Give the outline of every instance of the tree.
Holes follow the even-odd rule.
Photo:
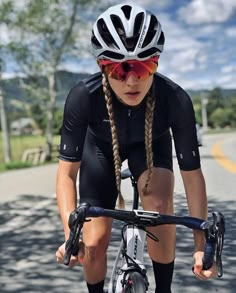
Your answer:
[[[1,89],[1,83],[0,86],[0,118],[2,134],[3,138],[4,148],[4,155],[5,163],[9,163],[11,160],[11,147],[10,143],[8,127],[7,122],[5,109],[4,96]],[[1,58],[0,61],[0,82],[1,80],[3,68],[3,62]]]
[[[0,16],[1,22],[7,26],[11,39],[8,43],[8,53],[16,62],[18,66],[18,70],[26,76],[29,81],[27,84],[22,78],[22,86],[29,91],[29,93],[39,100],[47,103],[47,127],[46,131],[47,151],[47,158],[50,159],[52,147],[56,98],[56,74],[65,59],[69,59],[77,58],[84,52],[88,53],[86,46],[89,40],[86,29],[88,21],[92,16],[94,12],[95,5],[100,8],[95,0],[56,0],[26,1],[22,7],[18,5],[12,0],[2,0],[0,7]]]
[[[230,120],[229,118],[231,114],[231,109],[227,108],[227,109],[220,108],[216,108],[212,113],[210,117],[210,119],[212,122],[214,127],[219,127],[224,128],[222,127],[230,126]]]
[[[236,96],[235,96],[231,98],[230,107],[231,111],[230,120],[230,124],[232,127],[236,127]]]
[[[61,122],[63,118],[63,111],[59,109],[57,109],[55,113],[55,121],[54,132],[56,135],[60,134],[61,130]]]
[[[39,104],[35,103],[30,106],[30,115],[36,123],[38,128],[39,129],[44,133],[45,133],[46,127],[46,121],[44,113],[41,106]]]
[[[202,116],[201,107],[201,103],[197,102],[195,104],[194,102],[194,107],[196,122],[201,125],[202,123]]]
[[[220,88],[214,88],[214,89],[210,91],[206,98],[207,98],[208,101],[207,106],[207,116],[209,117],[209,121],[210,126],[214,127],[214,115],[212,115],[215,110],[218,109],[223,108],[224,106],[224,99]]]

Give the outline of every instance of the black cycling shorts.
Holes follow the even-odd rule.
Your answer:
[[[79,190],[80,198],[80,203],[87,202],[93,205],[111,209],[115,208],[117,197],[117,192],[114,171],[112,144],[98,140],[88,129],[86,136],[80,168]],[[127,159],[129,168],[136,180],[137,180],[142,173],[147,169],[146,160],[146,154],[144,141],[129,145],[120,145],[119,151],[122,162]],[[172,154],[172,143],[170,133],[167,132],[153,142],[153,157],[155,167],[159,167],[166,168],[173,171]]]

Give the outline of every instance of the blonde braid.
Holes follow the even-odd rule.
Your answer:
[[[116,127],[115,122],[114,114],[113,111],[111,94],[109,84],[107,80],[105,75],[103,73],[103,79],[102,81],[104,94],[105,96],[106,104],[108,112],[111,129],[112,139],[113,155],[115,172],[116,184],[118,195],[118,204],[120,208],[124,208],[124,199],[121,193],[121,159],[119,153],[119,146]]]
[[[143,194],[146,194],[148,185],[150,182],[152,176],[153,160],[152,140],[152,129],[154,113],[155,103],[155,99],[149,94],[147,98],[146,106],[145,119],[145,141],[146,157],[148,172],[146,182],[144,187],[142,191],[143,191]]]

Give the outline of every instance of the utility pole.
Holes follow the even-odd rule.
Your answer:
[[[208,103],[208,99],[206,98],[205,93],[202,93],[201,96],[201,103],[202,117],[202,121],[203,133],[205,133],[208,129],[208,123],[207,110],[206,108]]]
[[[5,157],[4,155],[5,161],[5,163],[9,163],[11,160],[11,151],[9,135],[7,124],[6,114],[5,112],[4,99],[0,86],[0,119],[1,123],[2,135],[4,147],[4,151]],[[1,82],[2,65],[1,58],[0,61],[0,80]]]

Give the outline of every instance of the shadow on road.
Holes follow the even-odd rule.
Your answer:
[[[61,224],[58,213],[55,199],[42,196],[21,195],[17,201],[7,203],[0,206],[0,231],[1,235],[0,252],[0,268],[1,272],[0,276],[1,292],[4,293],[10,292],[14,293],[27,292],[40,293],[45,292],[56,293],[83,293],[87,292],[81,267],[73,269],[68,268],[62,265],[58,265],[55,260],[55,252],[57,248],[63,240],[63,233]],[[226,218],[226,231],[225,248],[223,261],[225,269],[225,273],[222,279],[212,280],[205,282],[198,281],[193,275],[191,271],[193,247],[192,232],[185,228],[178,227],[177,232],[177,242],[176,261],[173,285],[173,292],[200,292],[200,290],[211,292],[235,292],[236,285],[235,276],[236,227],[235,218],[236,220],[235,202],[214,200],[210,202],[210,212],[216,209],[222,211]],[[113,235],[109,249],[109,256],[108,271],[110,271],[116,252],[121,227],[119,222],[114,222]],[[175,195],[176,201],[176,215],[186,214],[186,207],[184,195]],[[150,280],[152,278],[151,266],[149,269]],[[152,283],[150,292],[152,292],[153,285]]]

